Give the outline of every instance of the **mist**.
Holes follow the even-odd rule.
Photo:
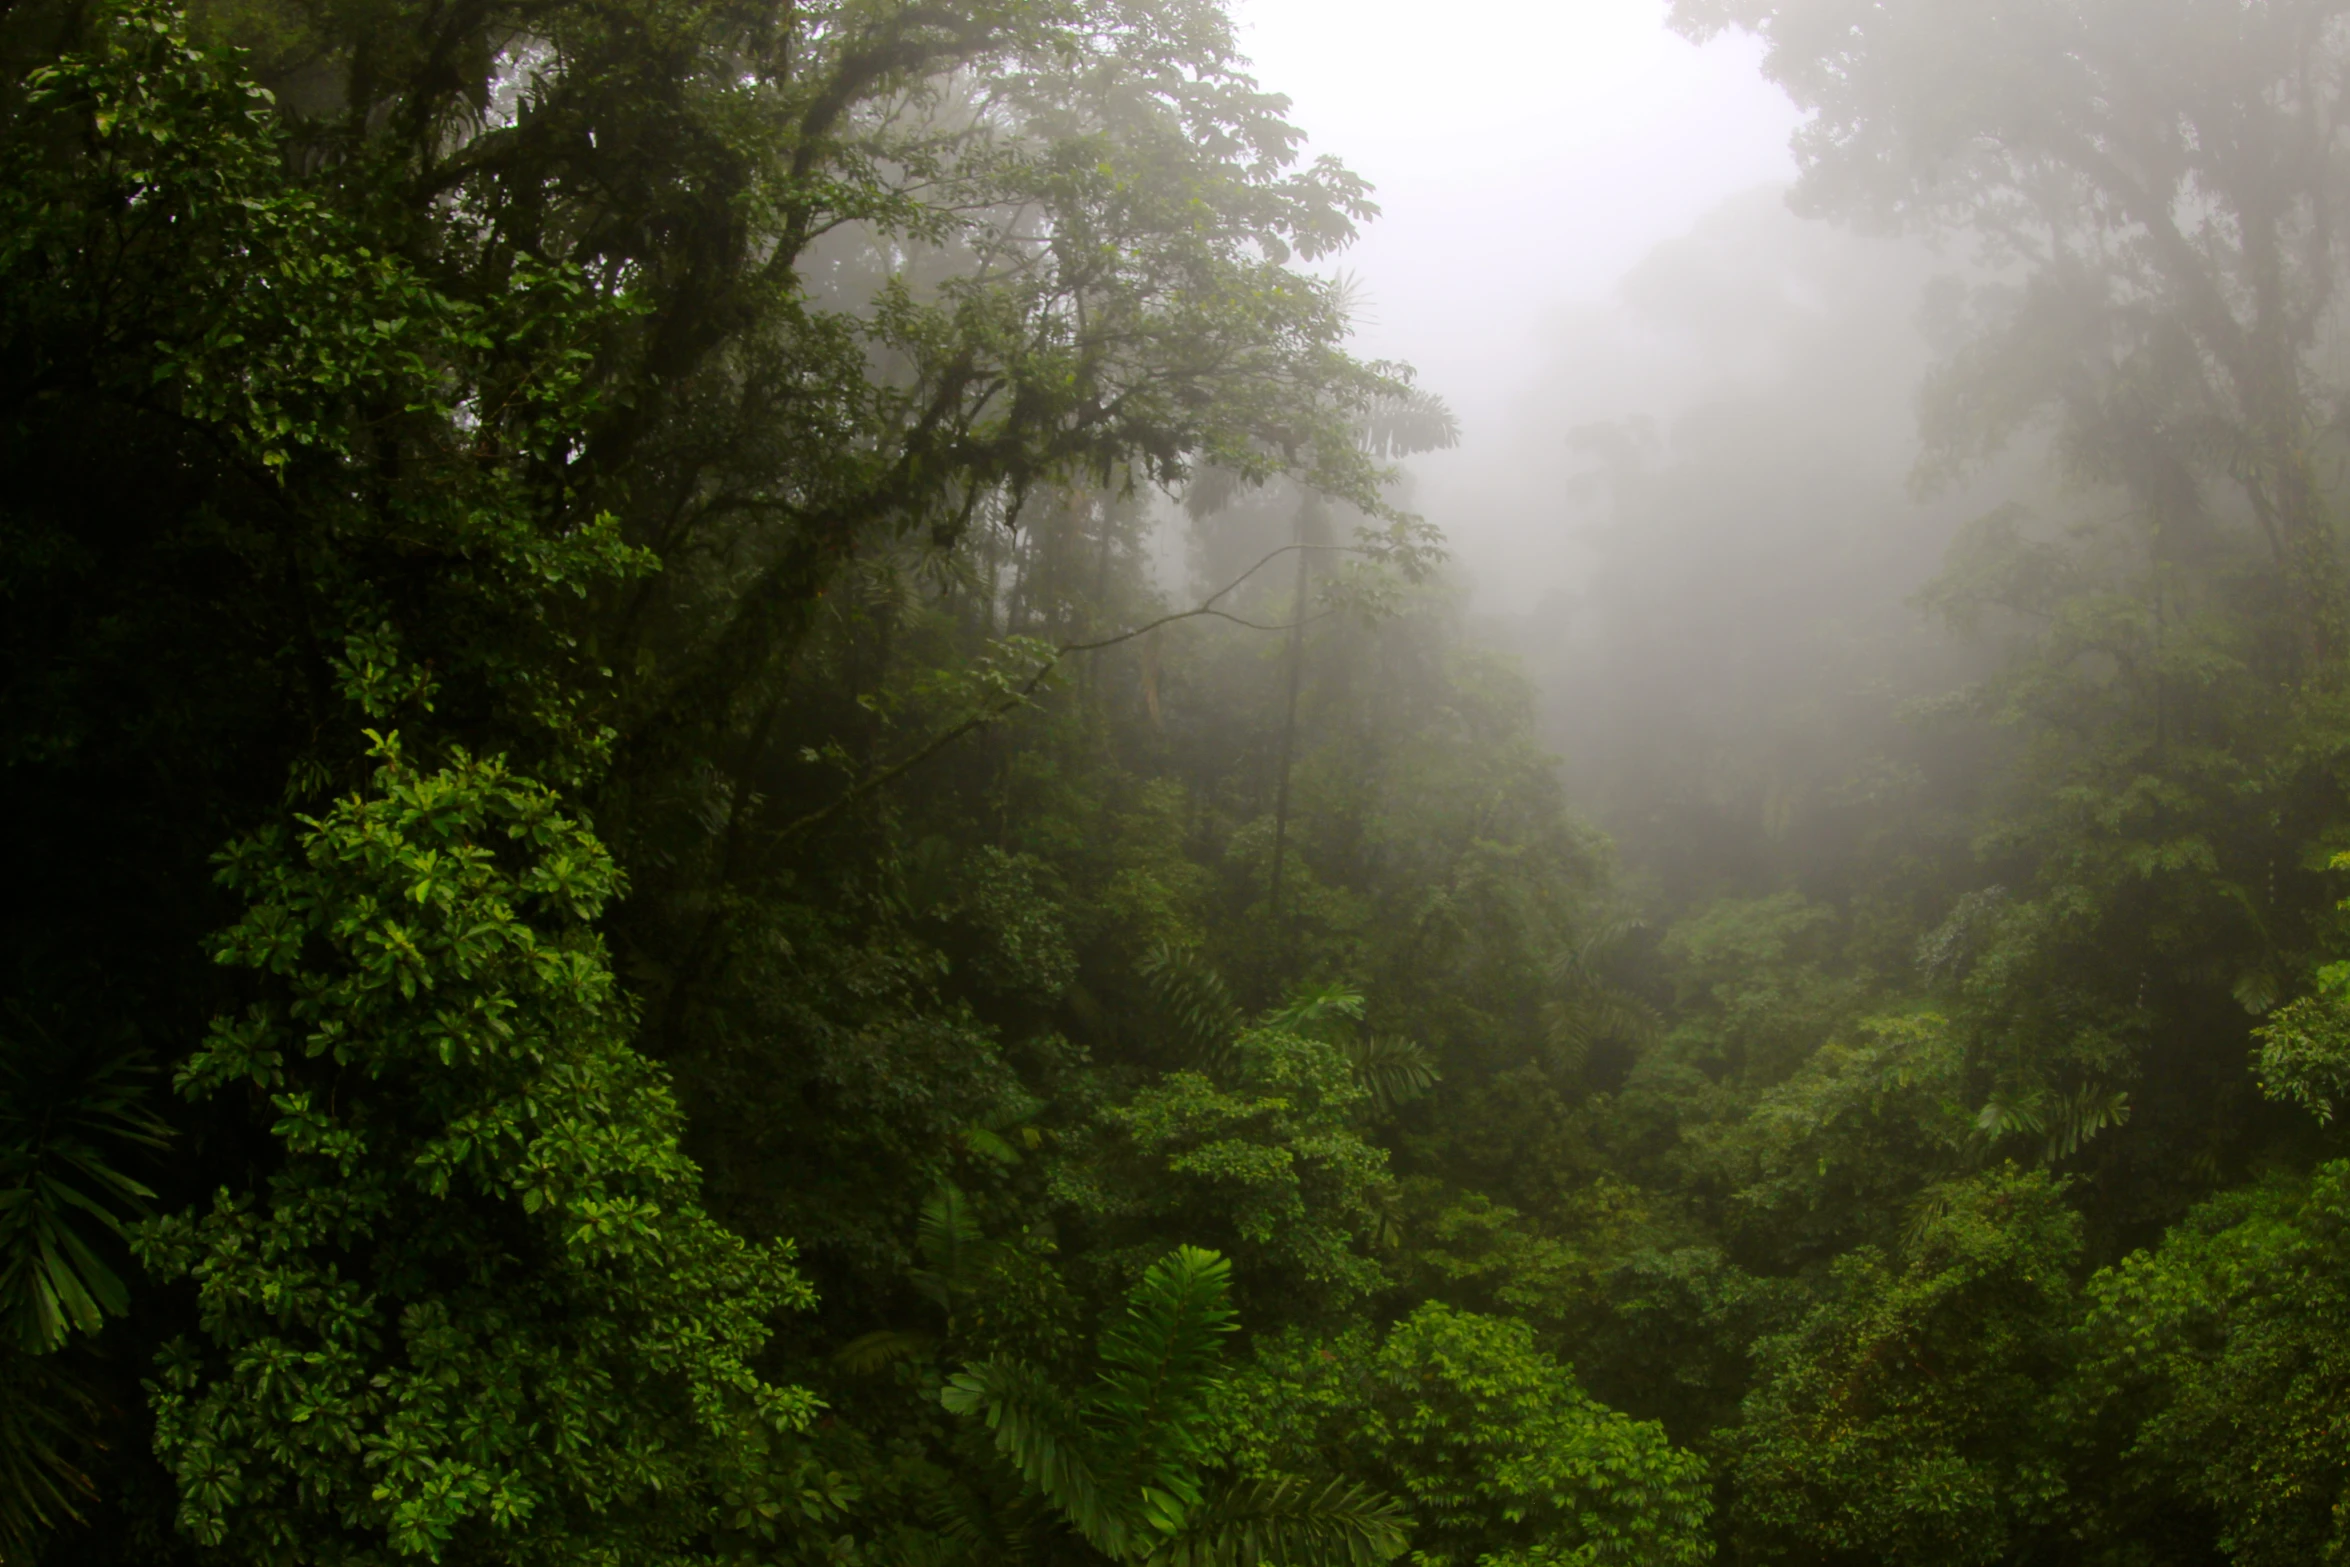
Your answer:
[[[0,1562],[153,1567],[441,1562],[478,1567],[2298,1567],[2350,1558],[2350,184],[2350,0],[1374,0],[478,0],[23,0],[0,8],[0,997]]]

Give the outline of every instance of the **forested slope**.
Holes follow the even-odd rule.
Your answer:
[[[11,875],[0,986],[0,1561],[113,1562],[1454,1564],[2316,1562],[2350,1552],[2350,1178],[2333,1112],[2350,1085],[2344,604],[2334,371],[2345,19],[2325,3],[1682,4],[1685,28],[1752,27],[1811,122],[1798,207],[1964,249],[1933,294],[1921,465],[1952,547],[1913,608],[1914,540],[1818,575],[1839,534],[1725,586],[1738,529],[1812,506],[1865,530],[1911,452],[1882,409],[1760,400],[1675,431],[1585,430],[1614,520],[1553,712],[1594,747],[1560,773],[1525,675],[1476,641],[1398,462],[1458,434],[1408,370],[1349,357],[1346,291],[1315,271],[1375,209],[1246,72],[1221,9],[1184,0],[277,4],[19,3],[0,12],[0,803]],[[1935,266],[1906,251],[1879,294],[1834,301],[1865,336]],[[1762,595],[1836,634],[1779,637],[1736,612]]]

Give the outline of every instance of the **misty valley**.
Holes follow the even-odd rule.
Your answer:
[[[2350,1558],[2350,432],[2350,0],[1475,0],[1459,13],[1249,0],[7,0],[0,30],[0,1563],[142,1567],[2299,1567]],[[1752,135],[1574,51],[1752,88]],[[1401,198],[1314,127],[1314,104],[1372,103]],[[1618,169],[1626,206],[1547,195],[1545,158]],[[1674,184],[1662,122],[1718,139],[1716,184]]]

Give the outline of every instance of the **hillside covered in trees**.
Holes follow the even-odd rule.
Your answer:
[[[1804,120],[1794,187],[1733,200],[1626,279],[1627,328],[1565,320],[1488,496],[1576,539],[1578,567],[1519,622],[1480,613],[1408,466],[1461,438],[1443,389],[1353,349],[1343,251],[1377,211],[1366,182],[1306,142],[1211,0],[18,0],[0,17],[0,1563],[507,1567],[1380,1567],[2305,1567],[2350,1550],[2350,597],[2342,536],[2350,458],[2350,0],[1674,0],[1686,35],[1749,34]]]

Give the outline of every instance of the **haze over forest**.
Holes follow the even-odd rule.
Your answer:
[[[299,1567],[2301,1567],[2350,1559],[2350,407],[2350,0],[1469,0],[1448,9],[1288,0],[19,0],[0,16],[0,1326],[0,1563]]]

